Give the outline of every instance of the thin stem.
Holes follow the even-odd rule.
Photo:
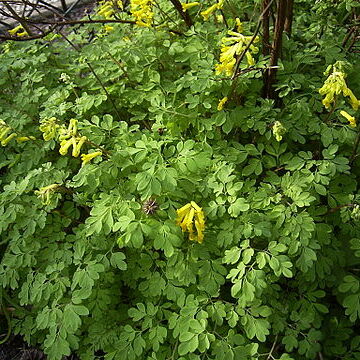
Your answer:
[[[272,358],[273,358],[272,354],[275,348],[277,342],[278,336],[277,334],[273,343],[269,353],[267,357],[267,360],[271,359]]]
[[[181,2],[178,0],[170,0],[172,4],[173,4],[177,11],[183,19],[188,27],[190,27],[193,25],[192,20],[189,14],[185,11],[183,11]]]
[[[270,0],[266,7],[261,14],[258,20],[256,28],[254,33],[252,37],[244,50],[240,56],[238,57],[235,65],[233,74],[231,80],[233,80],[235,78],[236,74],[237,73],[240,66],[240,64],[244,57],[246,53],[255,40],[260,30],[262,20],[263,20],[264,15],[271,5],[274,0]]]
[[[16,12],[10,5],[5,2],[3,2],[3,4],[9,11],[13,16],[21,25],[31,37],[32,33],[33,34],[28,25],[25,19],[19,16]]]
[[[117,108],[112,98],[101,80],[98,76],[93,67],[86,59],[85,62],[90,70],[93,74],[96,79],[99,83],[102,88],[106,94],[108,99],[109,99],[113,107],[115,112],[118,117],[119,120],[121,117]],[[79,53],[81,52],[74,43],[73,43],[61,32],[58,33]]]

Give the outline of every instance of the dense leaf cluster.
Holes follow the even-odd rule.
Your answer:
[[[355,54],[346,54],[340,45],[347,28],[337,25],[357,2],[339,0],[336,5],[302,0],[296,6],[292,38],[284,37],[283,57],[276,86],[278,101],[263,99],[261,69],[268,59],[257,53],[255,69],[244,72],[236,82],[216,75],[214,69],[219,60],[221,38],[227,34],[225,24],[199,18],[182,36],[167,30],[117,24],[105,34],[101,25],[89,25],[67,35],[77,51],[65,41],[50,37],[35,43],[3,44],[0,56],[0,118],[19,136],[37,138],[22,142],[13,140],[0,149],[0,231],[2,256],[0,266],[1,310],[12,317],[8,325],[30,343],[41,344],[50,360],[58,360],[74,351],[84,360],[96,359],[104,354],[106,360],[164,359],[312,359],[321,358],[358,359],[360,355],[360,337],[357,333],[360,316],[360,295],[359,160],[354,152],[358,129],[350,127],[338,111],[349,108],[341,97],[331,114],[323,107],[318,90],[325,81],[324,70],[341,59],[354,64],[347,77],[349,88],[360,97],[359,72]],[[80,158],[59,155],[59,143],[56,139],[44,140],[38,125],[53,117],[66,128],[72,118],[77,119],[79,132],[88,139],[83,150],[100,150],[103,155],[82,166]],[[204,243],[191,242],[176,224],[176,209],[193,200],[204,209],[206,226]],[[241,18],[248,19],[260,1],[230,1],[231,8],[223,7],[230,26],[235,25],[234,12]],[[271,128],[279,120],[286,130],[279,143],[275,138]],[[39,190],[56,183],[49,194],[50,201],[44,204],[38,196]],[[163,0],[163,9],[180,23],[175,11]],[[221,111],[217,110],[218,101],[226,96],[228,100]],[[245,32],[250,34],[254,23],[244,21]]]

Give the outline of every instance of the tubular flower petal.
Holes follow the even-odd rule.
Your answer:
[[[177,210],[176,224],[181,227],[182,231],[185,232],[187,231],[189,234],[189,240],[193,241],[197,241],[198,243],[202,243],[204,238],[204,234],[205,224],[204,214],[202,208],[197,205],[193,200],[181,208]],[[196,234],[194,228],[195,224]]]
[[[84,143],[87,139],[87,137],[86,136],[82,136],[79,140],[76,146],[73,147],[72,156],[74,157],[78,157],[80,154],[81,148]]]
[[[109,25],[104,25],[104,29],[106,33],[110,32],[114,30],[114,27]]]
[[[73,136],[75,136],[77,132],[77,128],[78,120],[74,119],[70,119],[70,121],[68,129],[68,133]]]
[[[16,139],[18,143],[26,142],[27,141],[31,140],[35,140],[37,139],[33,136],[24,136],[20,137],[17,137]]]
[[[96,151],[98,152],[95,152],[87,154],[83,154],[81,155],[82,165],[84,165],[91,161],[94,158],[103,154],[102,153],[101,151]]]
[[[190,3],[181,3],[182,7],[182,8],[184,12],[193,7],[200,5],[200,3],[198,2],[192,2]]]
[[[235,19],[236,23],[237,30],[240,34],[243,30],[243,26],[242,23],[239,18],[237,18]]]
[[[60,144],[59,154],[60,153],[62,155],[66,155],[68,151],[68,150],[71,146],[75,147],[76,145],[76,139],[73,137],[67,140],[62,140]]]
[[[201,12],[201,16],[203,16],[204,20],[207,21],[212,14],[218,9],[218,3],[215,4],[211,6],[207,9]]]
[[[0,140],[2,140],[6,138],[9,133],[10,131],[11,133],[11,129],[10,127],[6,127],[4,128],[0,128]]]
[[[190,209],[191,205],[189,202],[188,204],[187,204],[181,208],[177,210],[177,214],[176,225],[180,225],[184,219],[187,214],[189,209]]]
[[[19,25],[14,28],[10,30],[8,30],[9,34],[13,36],[15,35],[19,37],[27,36],[28,34],[26,30],[21,26],[23,25]]]
[[[350,127],[356,127],[356,121],[355,117],[352,116],[345,111],[340,111],[340,114],[346,118],[349,122]]]
[[[360,102],[349,88],[347,88],[343,90],[343,94],[344,96],[348,96],[349,98],[350,105],[351,105],[354,111],[358,110],[360,103]]]
[[[1,141],[1,145],[3,146],[6,146],[13,138],[17,136],[17,134],[15,133],[13,133],[8,136],[8,137]]]
[[[229,100],[227,99],[229,98],[225,97],[221,99],[218,104],[217,109],[219,111],[223,110],[225,103]]]

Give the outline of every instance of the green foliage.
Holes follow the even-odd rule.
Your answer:
[[[71,41],[82,46],[78,51],[56,38],[5,46],[0,56],[0,117],[19,136],[36,137],[20,144],[13,140],[0,149],[0,235],[1,247],[0,282],[4,290],[0,305],[13,307],[11,323],[14,332],[22,334],[29,343],[41,344],[50,360],[58,360],[74,351],[84,360],[96,359],[103,353],[106,360],[165,359],[194,360],[201,359],[318,359],[320,352],[324,358],[359,359],[360,339],[356,331],[360,318],[360,241],[358,180],[358,157],[351,161],[358,129],[352,129],[336,111],[330,114],[323,108],[318,90],[325,80],[323,72],[338,59],[356,63],[356,56],[343,52],[339,45],[346,30],[336,22],[357,2],[346,0],[335,5],[322,2],[299,1],[303,9],[296,9],[293,36],[284,38],[284,54],[276,86],[281,102],[261,98],[261,71],[244,72],[233,89],[231,81],[215,75],[214,66],[218,61],[221,38],[227,33],[224,23],[206,22],[191,8],[195,23],[188,31],[166,0],[159,3],[184,34],[114,23],[114,30],[104,34],[101,25],[89,24],[67,35]],[[82,165],[78,158],[60,155],[57,138],[44,140],[38,125],[53,116],[66,129],[71,118],[78,119],[78,131],[88,139],[81,149],[101,151],[101,155]],[[204,243],[191,242],[175,223],[176,209],[193,200],[204,209],[206,225]],[[223,8],[230,25],[234,24],[233,11],[246,20],[260,1],[231,1]],[[348,74],[348,84],[354,93],[360,95],[358,68]],[[287,129],[280,142],[275,139],[271,128],[277,120]],[[48,194],[48,201],[42,202],[35,191],[57,183]],[[218,101],[226,96],[230,98],[221,112],[217,110]],[[257,53],[257,63],[262,67],[268,59]],[[244,21],[246,31],[254,30],[254,23]],[[345,101],[339,100],[338,109],[346,108]],[[98,35],[90,41],[87,36],[92,32]]]

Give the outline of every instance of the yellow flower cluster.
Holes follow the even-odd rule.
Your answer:
[[[224,2],[224,0],[218,0],[218,2],[200,13],[203,17],[206,22],[209,18],[216,10],[221,9],[222,9]]]
[[[77,133],[77,125],[78,121],[75,119],[70,119],[70,122],[68,128],[61,128],[59,134],[60,146],[59,153],[62,155],[66,155],[70,147],[73,146],[72,155],[74,157],[78,157],[80,154],[81,148],[84,143],[87,139],[85,136],[79,136]]]
[[[350,127],[354,127],[355,128],[357,124],[356,121],[355,117],[352,116],[345,111],[340,111],[340,114],[346,118],[349,122]]]
[[[57,119],[54,117],[52,117],[43,121],[42,121],[39,127],[40,131],[43,133],[43,137],[45,141],[49,141],[57,137],[60,126],[57,122]]]
[[[51,194],[56,191],[57,188],[61,186],[58,184],[52,184],[45,187],[40,188],[40,189],[35,191],[35,194],[40,198],[43,205],[49,205],[51,202]]]
[[[17,142],[19,142],[19,143],[31,140],[35,140],[36,138],[32,136],[23,136],[17,137],[17,133],[13,132],[12,128],[6,124],[3,120],[0,120],[0,141],[2,146],[6,146],[12,139],[16,138]]]
[[[225,97],[221,99],[218,104],[217,109],[218,111],[222,111],[226,102],[228,101],[228,97]]]
[[[136,24],[140,26],[151,27],[153,22],[154,13],[152,9],[153,0],[131,0],[131,4],[130,8],[131,14],[135,17],[136,21]]]
[[[330,66],[325,73],[327,75],[331,69],[333,70],[328,77],[325,82],[323,86],[319,90],[320,95],[326,95],[322,102],[326,109],[328,109],[332,106],[330,105],[335,102],[336,96],[342,93],[344,97],[349,97],[350,104],[354,110],[358,110],[360,103],[359,101],[353,93],[348,87],[345,80],[346,76],[344,72],[337,68],[335,63],[335,66]]]
[[[215,65],[216,74],[220,74],[224,73],[228,76],[232,75],[236,61],[236,56],[241,54],[245,50],[252,38],[252,36],[245,36],[240,33],[229,30],[227,34],[231,37],[226,37],[222,39],[222,44],[220,58],[220,63]],[[258,48],[252,44],[251,44],[245,55],[249,66],[255,65],[255,62],[252,53],[254,54],[258,52]],[[253,42],[254,43],[258,42],[260,38],[256,37]]]
[[[21,26],[23,25],[19,25],[14,28],[10,30],[8,30],[9,34],[13,36],[15,35],[19,37],[27,36],[28,34],[26,30]]]
[[[97,15],[101,16],[108,20],[113,19],[113,15],[115,14],[117,9],[119,9],[123,10],[123,4],[121,0],[115,1],[117,0],[106,0],[108,1],[103,1],[101,2],[99,7],[97,10]]]
[[[176,224],[180,226],[183,232],[189,231],[189,240],[193,241],[197,241],[198,243],[202,243],[204,238],[205,221],[204,216],[203,210],[193,201],[177,210]],[[196,233],[195,235],[194,228],[194,224],[196,229]]]
[[[190,3],[181,3],[182,7],[182,9],[184,12],[193,7],[200,5],[200,3],[198,2],[192,2]]]
[[[77,127],[79,121],[75,119],[70,119],[68,128],[62,125],[59,125],[56,118],[52,117],[43,121],[42,122],[39,128],[43,133],[44,140],[48,141],[57,138],[60,142],[60,146],[59,153],[62,155],[66,155],[71,147],[73,147],[72,152],[72,157],[79,157],[83,144],[87,141],[87,137],[79,135]],[[91,160],[97,156],[102,155],[102,151],[98,151],[93,153],[81,155],[82,163],[84,165],[91,161]]]

